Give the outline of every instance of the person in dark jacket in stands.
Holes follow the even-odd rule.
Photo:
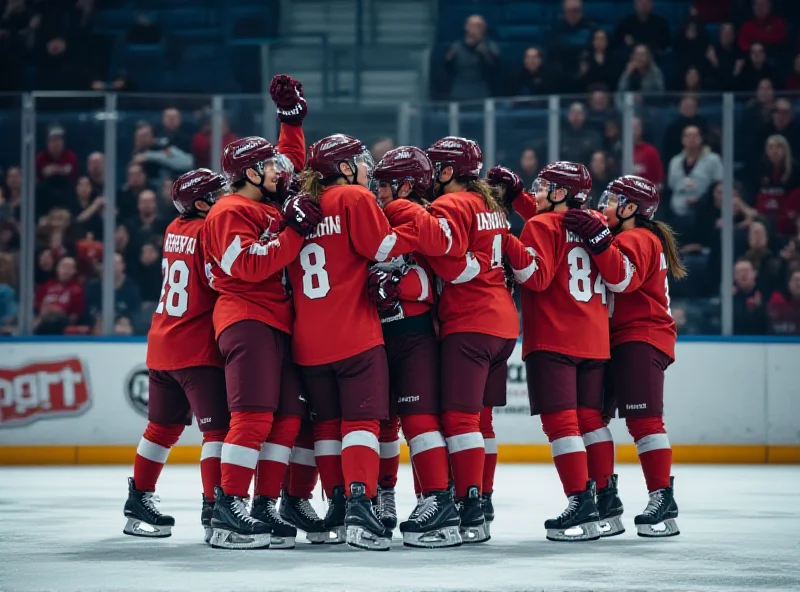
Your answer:
[[[472,15],[466,20],[464,37],[449,48],[445,56],[445,68],[450,78],[450,100],[459,101],[481,100],[493,96],[496,89],[496,71],[499,64],[499,48],[487,37],[487,25],[485,19],[479,15]]]
[[[768,332],[769,320],[766,308],[767,300],[757,286],[757,273],[752,262],[747,259],[739,259],[734,266],[734,295],[733,299],[734,327],[734,334],[741,335],[762,335]]]
[[[658,54],[670,46],[670,29],[669,24],[665,18],[653,14],[653,0],[634,0],[634,13],[620,21],[614,33],[614,42],[616,47],[630,49],[639,44],[647,44],[654,54]]]
[[[115,290],[114,301],[116,314],[135,318],[141,307],[141,292],[139,287],[131,278],[126,275],[126,267],[125,262],[121,254],[117,253],[114,256],[114,284]],[[102,312],[102,294],[100,278],[91,281],[87,286],[87,298],[88,324],[94,324]]]
[[[590,46],[594,31],[598,28],[595,24],[584,17],[582,0],[563,0],[563,17],[555,23],[552,29],[552,35],[553,45],[549,48],[550,56],[557,56],[556,60],[564,72],[572,72],[579,68],[579,59],[584,49]]]
[[[512,95],[521,97],[553,94],[560,92],[559,78],[557,72],[546,67],[541,50],[537,47],[530,47],[525,52],[523,60],[523,66],[516,79],[512,91]]]

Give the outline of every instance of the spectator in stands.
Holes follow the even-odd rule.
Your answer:
[[[800,269],[794,269],[788,276],[785,288],[774,292],[768,304],[768,312],[771,323],[772,334],[795,335],[800,335]]]
[[[176,108],[172,107],[163,110],[162,119],[158,137],[162,139],[163,143],[168,146],[174,146],[187,153],[191,150],[191,144],[189,136],[183,131],[182,127],[181,112]]]
[[[771,0],[752,0],[753,18],[744,23],[739,34],[739,46],[742,51],[748,51],[754,43],[759,43],[773,50],[780,50],[785,46],[788,36],[788,26],[784,20],[772,14],[772,7]]]
[[[800,127],[798,127],[795,116],[793,104],[789,99],[781,98],[776,100],[766,127],[762,132],[762,144],[769,136],[776,135],[783,136],[787,141],[794,155],[800,154]]]
[[[395,148],[396,146],[394,139],[390,137],[383,137],[374,143],[370,151],[375,162],[377,162],[389,151]]]
[[[768,319],[765,306],[766,300],[757,286],[757,272],[749,259],[739,259],[734,266],[734,289],[733,305],[734,311],[734,333],[738,335],[761,335],[766,334],[768,327]]]
[[[738,61],[734,69],[735,79],[735,90],[751,92],[757,89],[759,82],[764,79],[769,79],[775,85],[778,81],[779,77],[776,71],[767,61],[767,56],[765,48],[763,44],[759,42],[755,42],[750,47],[747,61]]]
[[[139,194],[137,207],[138,213],[124,222],[128,230],[134,252],[138,253],[142,245],[151,241],[161,244],[168,223],[158,216],[158,207],[157,200],[154,190],[146,189]]]
[[[85,312],[86,301],[84,287],[77,281],[77,265],[75,259],[69,256],[65,256],[58,260],[55,270],[55,277],[46,282],[36,293],[35,298],[34,309],[38,317],[34,324],[38,325],[55,325],[63,322],[67,325],[74,325],[82,318]]]
[[[582,0],[563,0],[563,14],[561,19],[557,21],[551,30],[551,38],[553,42],[549,50],[551,56],[558,56],[554,59],[563,72],[572,72],[579,68],[579,59],[584,49],[590,46],[595,31],[598,27],[584,17]]]
[[[123,257],[127,266],[132,268],[136,263],[138,253],[136,253],[132,247],[131,242],[130,234],[127,228],[124,224],[118,224],[115,233],[115,252],[120,253]]]
[[[136,214],[137,209],[139,194],[143,191],[151,188],[143,166],[137,163],[132,163],[128,165],[126,177],[126,183],[117,194],[117,220],[125,220]]]
[[[683,92],[699,93],[703,92],[704,88],[701,72],[696,66],[690,66],[684,73],[681,89]]]
[[[722,162],[718,154],[713,152],[705,145],[700,130],[694,126],[689,126],[683,130],[683,151],[671,159],[668,170],[668,185],[671,191],[670,204],[670,221],[679,234],[691,231],[697,215],[697,206],[701,199],[711,188],[714,184],[722,180]]]
[[[800,91],[800,52],[797,52],[792,61],[792,69],[785,79],[784,88],[788,91]]]
[[[53,33],[46,42],[36,60],[36,89],[43,90],[65,91],[70,90],[86,90],[89,86],[89,72],[83,60],[72,51],[66,38],[60,33]]]
[[[92,185],[94,193],[97,195],[103,195],[105,187],[105,158],[103,152],[92,152],[87,158],[87,175]]]
[[[611,164],[607,155],[603,150],[598,150],[592,154],[589,167],[593,182],[591,196],[593,206],[596,206],[600,198],[610,182],[616,177],[611,169]]]
[[[781,267],[781,262],[769,248],[770,239],[766,223],[762,220],[757,218],[751,221],[748,229],[747,248],[743,257],[751,262],[758,275],[757,286],[768,299],[776,287]]]
[[[596,88],[591,90],[588,99],[587,122],[601,133],[603,133],[606,120],[618,118],[618,114],[613,107],[610,93],[608,92],[607,88]]]
[[[545,67],[542,51],[537,47],[531,47],[525,50],[522,67],[513,83],[512,95],[520,97],[545,95],[558,93],[561,89],[558,80],[557,70],[551,70]]]
[[[591,47],[583,52],[580,59],[579,72],[575,92],[586,92],[593,87],[601,86],[607,89],[615,87],[618,77],[618,72],[609,54],[609,44],[608,33],[602,29],[597,29],[593,34]]]
[[[157,303],[160,297],[162,280],[161,257],[161,251],[158,245],[153,242],[147,242],[141,245],[138,264],[133,271],[132,269],[131,277],[140,288],[143,303]]]
[[[484,18],[479,15],[472,15],[466,20],[464,38],[456,42],[450,47],[445,56],[445,68],[450,80],[450,101],[466,101],[484,99],[498,94],[498,67],[500,51],[496,44],[487,37],[487,26]]]
[[[652,52],[658,54],[670,46],[670,28],[667,20],[653,13],[653,0],[634,0],[634,14],[624,18],[619,22],[614,33],[615,46],[630,50],[638,44],[645,44],[649,46]]]
[[[12,219],[7,219],[3,220],[0,216],[0,253],[14,253],[19,251],[20,245],[19,225],[17,221]],[[0,207],[0,212],[3,210]]]
[[[704,27],[696,18],[690,17],[686,20],[681,34],[675,42],[675,52],[678,59],[679,70],[684,71],[691,67],[700,68],[705,68],[707,61],[707,55],[709,47],[709,41]]]
[[[17,314],[18,304],[16,274],[16,263],[13,256],[7,253],[0,252],[0,335],[5,335],[13,332]]]
[[[212,135],[211,116],[209,113],[203,120],[201,127],[195,134],[192,141],[192,152],[197,168],[210,168],[215,169],[218,167],[218,163],[211,164],[211,147]],[[220,151],[228,144],[238,139],[238,136],[231,131],[229,122],[227,118],[223,118],[222,123],[222,139]]]
[[[620,169],[622,150],[621,130],[619,122],[615,119],[609,119],[605,121],[603,137],[603,148],[608,157],[611,167],[616,170]]]
[[[520,165],[519,174],[525,190],[529,190],[541,169],[539,158],[536,150],[532,147],[527,147],[522,150],[520,157]]]
[[[734,24],[728,21],[720,26],[718,42],[709,46],[705,57],[718,89],[733,89],[734,81],[733,75],[736,64],[741,58],[742,54],[738,47],[736,40],[736,33]]]
[[[42,215],[57,205],[70,202],[73,194],[72,188],[77,179],[79,171],[77,157],[74,151],[66,148],[65,143],[65,135],[63,127],[57,124],[50,127],[48,132],[46,149],[37,154],[35,163],[37,178],[39,182],[36,198],[36,209],[37,215]]]
[[[598,132],[586,125],[586,111],[582,103],[574,102],[570,107],[567,115],[568,125],[562,127],[561,132],[559,157],[563,160],[584,163],[588,162],[592,153],[602,148],[602,138]]]
[[[683,96],[679,104],[679,117],[669,125],[664,135],[664,142],[662,152],[663,161],[668,164],[674,156],[682,150],[683,136],[684,129],[689,126],[693,126],[700,130],[702,137],[707,133],[708,125],[707,121],[703,116],[699,115],[697,98],[694,95],[688,94]]]
[[[172,198],[172,187],[175,180],[168,178],[161,183],[157,208],[159,217],[166,221],[172,221],[178,214]]]
[[[755,203],[756,209],[772,223],[778,233],[787,236],[791,236],[795,229],[795,219],[800,211],[800,203],[797,203],[797,194],[793,192],[799,184],[797,164],[794,160],[792,150],[786,139],[779,135],[774,135],[767,138],[762,166],[758,169],[758,176],[753,182],[752,190],[756,198]]]
[[[619,80],[618,87],[618,92],[655,93],[664,92],[665,86],[663,74],[653,60],[648,46],[639,43],[633,50],[625,70]]]
[[[103,236],[103,227],[104,197],[99,196],[95,193],[91,182],[88,176],[83,176],[78,179],[75,192],[76,198],[72,208],[72,212],[75,218],[78,236],[84,238],[90,233],[94,239],[102,240]]]
[[[650,181],[660,188],[664,180],[664,170],[660,155],[655,146],[645,141],[644,136],[644,132],[641,118],[635,116],[632,123],[633,125],[633,137],[634,143],[633,154],[634,174],[638,175]]]
[[[742,136],[749,138],[766,138],[765,131],[770,124],[775,106],[774,88],[771,80],[764,79],[759,82],[755,96],[746,105],[742,118]],[[756,154],[754,160],[752,152],[746,142],[737,142],[737,147],[740,152],[740,159],[756,164],[760,155]]]
[[[22,195],[22,175],[20,167],[16,166],[12,166],[6,170],[5,181],[2,191],[2,203],[0,203],[0,220],[5,219],[9,219],[20,220],[20,211]]]
[[[141,294],[139,286],[130,278],[126,274],[126,266],[125,261],[120,253],[115,253],[114,262],[115,314],[134,318],[138,314],[141,307]],[[91,281],[87,286],[87,305],[90,324],[96,322],[102,310],[102,292],[100,278]]]
[[[141,122],[137,127],[135,135],[133,161],[144,166],[148,179],[159,184],[163,178],[186,172],[193,167],[194,160],[191,154],[172,144],[170,138],[166,137],[155,138],[152,127],[147,122]]]
[[[56,259],[50,249],[45,247],[37,251],[36,260],[36,267],[34,271],[34,281],[35,289],[38,290],[51,279],[55,276],[55,265]]]

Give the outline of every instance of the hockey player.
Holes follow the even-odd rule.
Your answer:
[[[604,367],[609,356],[607,296],[605,286],[580,237],[564,228],[564,217],[568,210],[583,208],[588,201],[592,183],[589,172],[583,165],[567,162],[556,162],[544,168],[534,183],[533,190],[538,213],[526,223],[519,242],[510,235],[505,246],[516,280],[522,287],[523,349],[532,415],[541,415],[543,428],[551,444],[553,459],[568,500],[568,508],[558,517],[545,522],[548,539],[558,541],[596,540],[600,537],[594,483],[590,478],[590,472],[605,488],[613,470],[613,445],[593,450],[593,443],[610,442],[610,433],[602,420]]]
[[[439,348],[432,315],[434,293],[429,266],[420,254],[412,254],[374,265],[371,271],[369,285],[372,298],[378,305],[388,355],[392,418],[399,418],[410,451],[414,472],[418,479],[421,493],[418,505],[407,520],[400,525],[405,546],[433,548],[459,546],[462,541],[459,531],[459,514],[448,488],[449,464],[446,443],[440,427],[439,374]],[[419,203],[430,197],[433,181],[433,165],[425,152],[415,147],[400,147],[387,152],[375,168],[374,176],[378,183],[378,199],[384,206],[396,199],[405,199]],[[387,520],[392,518],[381,495],[394,505],[394,489],[379,492],[378,516],[388,528]],[[397,436],[397,420],[393,419],[388,422],[392,435]],[[397,464],[393,464],[394,475],[388,475],[396,481]]]
[[[286,188],[293,169],[304,163],[305,147],[301,123],[306,111],[300,84],[284,75],[274,78],[271,90],[281,121],[281,138],[277,148],[261,137],[248,137],[230,143],[223,151],[222,166],[233,193],[225,197],[206,220],[205,249],[213,284],[220,294],[214,310],[214,324],[219,348],[224,357],[229,408],[231,412],[230,428],[222,449],[222,480],[214,508],[212,547],[251,549],[269,547],[271,539],[276,548],[293,548],[296,530],[280,518],[276,504],[289,454],[305,412],[299,380],[289,352],[293,318],[291,299],[283,282],[285,266],[297,257],[305,236],[322,219],[317,205],[296,196],[287,201]],[[272,463],[271,479],[259,477],[257,487],[273,490],[255,499],[251,517],[245,499],[259,459]]]
[[[564,217],[564,227],[582,238],[612,295],[610,328],[611,358],[608,369],[607,396],[618,410],[636,444],[650,499],[645,511],[634,518],[638,534],[645,537],[665,537],[680,534],[676,522],[678,508],[674,498],[673,479],[670,475],[672,454],[663,421],[663,397],[664,371],[675,359],[676,326],[670,312],[668,275],[680,281],[687,273],[680,261],[673,232],[666,224],[652,220],[660,201],[656,185],[643,178],[631,175],[622,177],[610,183],[599,204],[609,223],[585,211],[569,211]],[[597,501],[601,522],[608,522],[606,533],[614,534],[622,531],[620,518],[622,507],[616,492],[616,475],[605,490],[598,490]]]
[[[220,453],[229,423],[222,359],[215,342],[212,315],[217,293],[209,286],[205,271],[202,237],[205,217],[224,191],[227,184],[223,176],[206,169],[199,169],[180,176],[173,185],[172,198],[180,216],[168,225],[164,238],[163,277],[162,290],[149,332],[146,362],[149,373],[149,423],[137,448],[133,478],[129,478],[129,493],[124,512],[128,520],[123,532],[128,535],[147,537],[169,537],[175,519],[158,511],[153,494],[159,476],[171,450],[194,413],[203,437],[201,460],[201,478],[203,486],[202,524],[206,527],[206,543],[210,538],[210,521],[215,489],[220,483]]]
[[[303,189],[305,195],[322,208],[322,222],[307,234],[298,258],[288,268],[296,314],[294,325],[293,352],[315,415],[314,427],[316,459],[325,493],[331,500],[326,525],[338,538],[346,524],[347,544],[369,550],[389,550],[391,533],[374,514],[371,501],[376,495],[379,466],[379,421],[388,417],[389,389],[388,367],[379,316],[369,300],[366,288],[369,264],[384,261],[413,250],[413,236],[393,230],[368,188],[374,164],[370,155],[360,140],[339,134],[321,139],[310,147]]]
[[[434,143],[426,152],[434,165],[434,201],[428,210],[408,200],[394,200],[384,208],[392,224],[413,223],[417,225],[419,234],[417,251],[426,257],[433,271],[442,282],[437,316],[440,324],[443,431],[447,442],[461,522],[460,532],[464,543],[479,543],[489,539],[481,497],[485,460],[484,439],[481,432],[481,413],[484,408],[505,404],[507,361],[513,351],[519,331],[518,316],[511,296],[506,287],[503,266],[503,242],[509,228],[504,208],[498,201],[493,189],[481,179],[482,153],[476,142],[464,138],[446,137]]]

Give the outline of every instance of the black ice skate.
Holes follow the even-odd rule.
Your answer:
[[[123,531],[126,535],[154,538],[165,538],[171,536],[171,529],[176,522],[173,517],[161,513],[155,505],[160,500],[153,493],[140,491],[136,489],[133,478],[128,478],[129,494],[124,507],[124,515],[128,519]]]
[[[347,510],[345,519],[346,531],[346,537],[348,545],[361,549],[377,551],[388,551],[391,543],[391,530],[387,529],[380,521],[377,516],[371,500],[366,497],[364,483],[353,482],[351,486],[350,496],[347,500]]]
[[[278,503],[276,499],[263,496],[256,496],[253,501],[252,507],[250,513],[251,517],[270,526],[270,549],[294,549],[297,532],[297,528],[282,519],[278,511]]]
[[[462,539],[459,531],[460,521],[458,510],[449,491],[434,491],[421,498],[407,521],[400,524],[400,530],[403,535],[404,546],[423,548],[437,548],[454,547],[462,545]]]
[[[467,544],[484,542],[489,540],[490,536],[486,526],[483,508],[482,500],[477,486],[470,486],[467,491],[467,496],[456,501],[460,517],[460,533],[463,543]]]
[[[618,535],[624,533],[625,529],[621,519],[624,510],[622,502],[618,495],[617,484],[618,477],[615,473],[610,478],[606,487],[597,491],[596,500],[596,504],[599,516],[600,534],[602,538]]]
[[[321,544],[326,542],[329,538],[329,531],[327,530],[323,519],[319,517],[308,499],[288,495],[285,491],[282,495],[279,509],[280,517],[285,521],[291,524],[297,529],[306,533],[306,539],[313,544]]]
[[[211,524],[213,531],[210,543],[213,548],[236,549],[261,549],[270,547],[270,526],[250,516],[248,507],[245,499],[240,497],[226,495],[218,486],[215,490],[216,497]]]
[[[670,486],[649,493],[649,502],[643,513],[635,517],[634,521],[639,535],[643,537],[656,538],[675,536],[681,534],[675,520],[678,516],[678,507],[674,498],[674,477],[670,477]]]
[[[595,502],[595,489],[594,482],[589,481],[584,491],[568,495],[568,506],[559,517],[545,521],[544,525],[547,531],[546,539],[553,541],[585,541],[598,540],[600,536],[598,511]]]
[[[394,530],[397,526],[397,514],[395,498],[395,488],[383,488],[379,487],[377,495],[372,501],[375,506],[375,512],[384,527],[390,530]]]
[[[483,493],[481,497],[482,504],[483,508],[487,534],[490,535],[491,525],[494,519],[495,514],[492,499],[492,493]]]
[[[329,538],[324,541],[329,544],[342,544],[346,542],[346,536],[345,517],[347,509],[347,500],[344,494],[344,486],[336,486],[333,490],[333,497],[328,500],[329,502],[328,510],[324,519],[324,525],[326,530],[330,532]]]
[[[211,526],[211,522],[213,515],[213,510],[215,501],[212,499],[207,499],[202,495],[201,523],[205,530],[204,543],[209,544],[212,536],[213,530]]]

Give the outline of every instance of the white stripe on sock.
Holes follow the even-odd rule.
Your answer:
[[[166,448],[150,441],[143,437],[140,441],[137,448],[137,455],[141,456],[153,462],[162,464],[166,463],[168,457],[170,452],[170,448]]]
[[[389,442],[379,442],[380,454],[380,458],[383,459],[393,458],[400,455],[400,440],[399,439]]]
[[[492,454],[496,455],[498,452],[498,448],[496,438],[484,438],[484,446],[486,454]]]
[[[484,449],[484,442],[482,434],[479,432],[470,432],[468,433],[462,434],[446,438],[447,446],[450,454],[452,454],[466,450],[479,448]]]
[[[251,469],[256,469],[259,454],[259,450],[233,444],[224,443],[222,448],[221,459],[221,463],[236,465]]]
[[[290,463],[314,467],[316,467],[315,456],[314,450],[300,447],[293,447],[290,458]]]
[[[272,461],[288,465],[291,454],[291,448],[278,444],[266,442],[262,444],[258,459],[260,461]]]
[[[585,452],[584,442],[581,436],[569,436],[554,440],[551,444],[551,452],[553,457],[578,452]]]
[[[654,434],[646,436],[636,442],[636,446],[638,455],[655,450],[662,449],[670,449],[670,443],[667,434],[663,433],[661,434]]]
[[[213,442],[207,442],[203,443],[201,451],[201,456],[200,458],[201,462],[209,458],[220,458],[222,453],[223,442],[215,441]]]
[[[433,431],[421,434],[411,439],[409,443],[411,457],[435,448],[446,448],[446,443],[444,438],[440,431]]]
[[[364,430],[358,430],[349,433],[344,436],[342,440],[342,450],[350,447],[361,446],[373,449],[376,453],[380,453],[380,446],[377,436],[371,432]]]
[[[613,441],[612,435],[608,427],[603,427],[583,435],[584,445],[587,447],[597,443]]]
[[[316,456],[340,456],[342,449],[342,440],[321,440],[314,443],[314,451]]]

